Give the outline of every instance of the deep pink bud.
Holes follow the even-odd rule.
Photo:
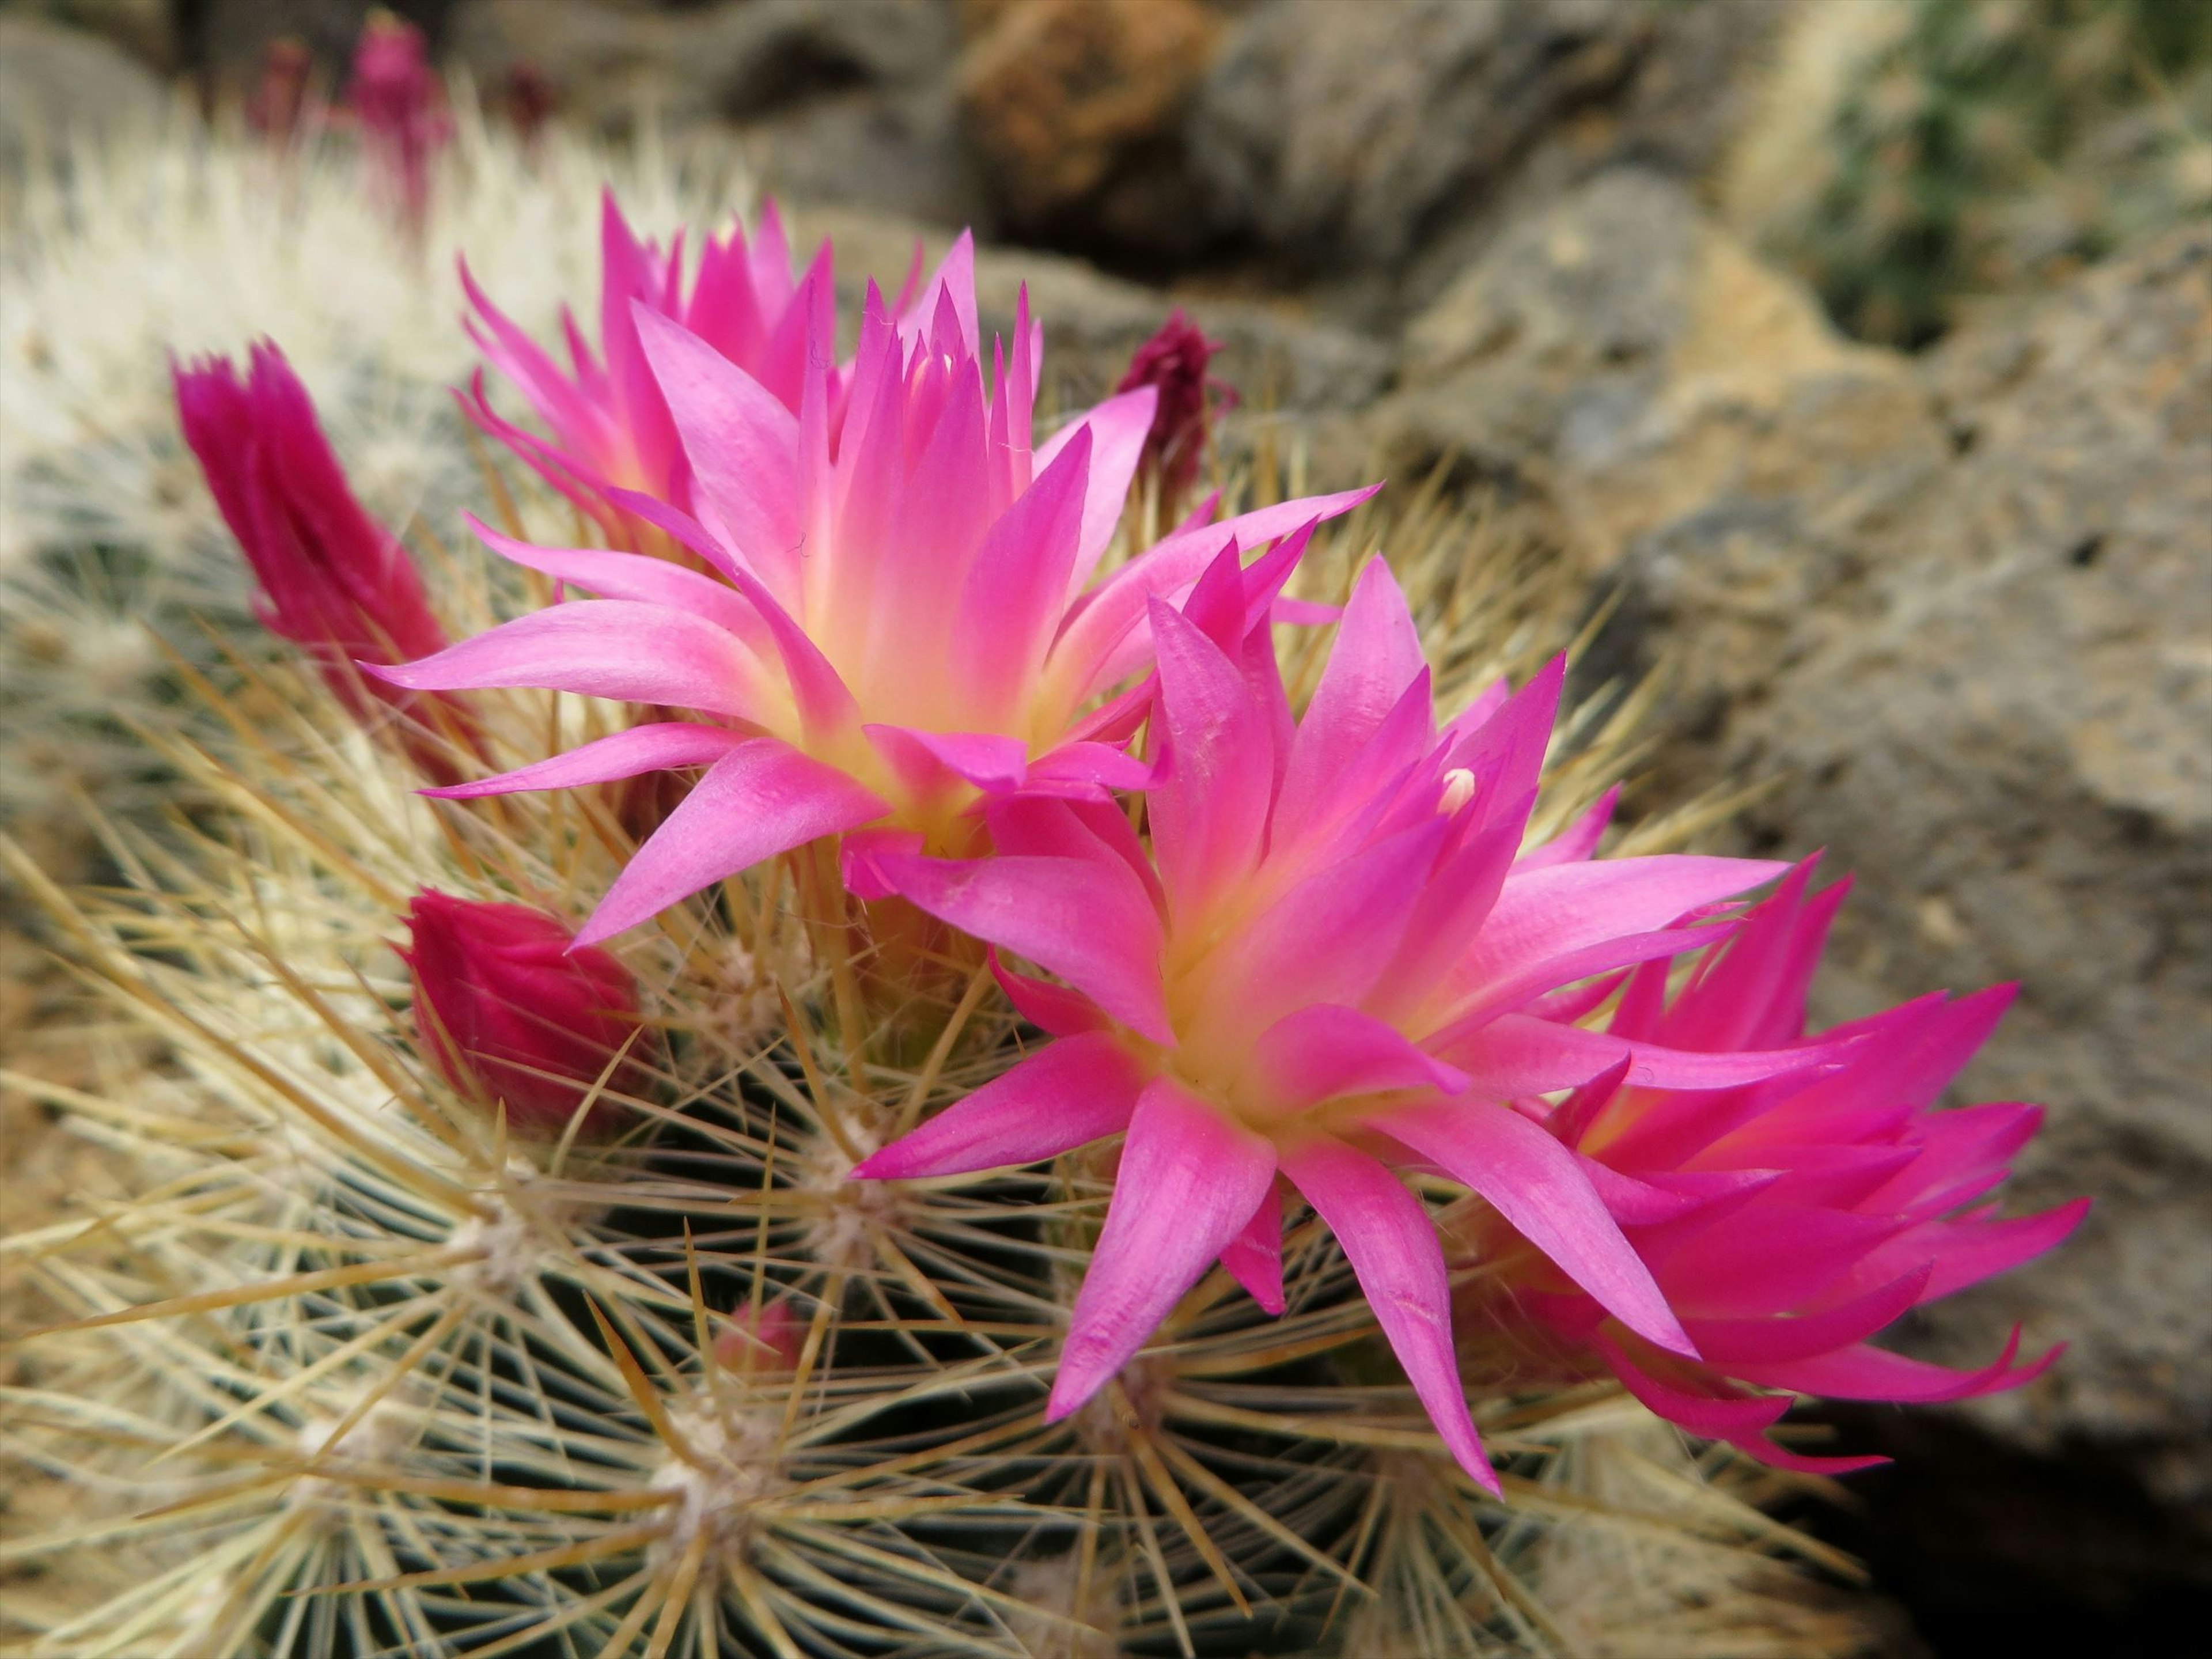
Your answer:
[[[380,10],[370,13],[356,48],[347,99],[360,125],[362,140],[381,189],[412,236],[421,236],[427,220],[432,165],[453,133],[440,81],[430,67],[422,32],[390,13]]]
[[[788,1302],[780,1299],[765,1303],[757,1312],[749,1305],[732,1310],[728,1325],[717,1337],[713,1346],[714,1358],[724,1369],[744,1376],[788,1373],[796,1370],[807,1334],[805,1323],[793,1313]]]
[[[1156,412],[1146,444],[1145,464],[1158,471],[1164,494],[1171,499],[1187,490],[1196,479],[1214,414],[1237,404],[1236,390],[1208,375],[1208,367],[1220,343],[1208,339],[1177,307],[1156,334],[1139,347],[1115,391],[1125,393],[1149,385],[1158,388]]]
[[[318,422],[309,395],[277,349],[265,341],[251,349],[249,374],[242,380],[229,360],[215,356],[172,371],[181,426],[220,509],[250,563],[261,592],[256,607],[264,626],[309,651],[334,690],[357,717],[368,721],[376,699],[402,710],[441,704],[450,725],[459,718],[451,698],[420,698],[356,673],[354,663],[397,664],[445,647],[447,636],[428,606],[417,571],[398,540],[373,520],[356,501]],[[451,773],[434,744],[416,744],[416,760],[434,775]]]
[[[645,1042],[633,978],[611,954],[596,948],[571,949],[574,933],[557,919],[524,905],[466,901],[426,889],[416,895],[408,913],[411,945],[399,952],[414,975],[416,1028],[425,1051],[451,1083],[464,1092],[504,1103],[508,1122],[519,1133],[542,1137],[559,1135],[618,1054],[623,1056],[605,1083],[605,1093],[635,1095],[647,1080],[641,1059]],[[604,1130],[619,1113],[612,1103],[595,1103],[586,1127]]]

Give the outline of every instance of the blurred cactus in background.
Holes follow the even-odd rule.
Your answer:
[[[1856,0],[1804,9],[1794,45],[1785,45],[1766,118],[1741,139],[1731,204],[1769,252],[1799,269],[1850,332],[1887,343],[1918,346],[1943,331],[1975,298],[2048,284],[2145,233],[2212,210],[2212,9],[2191,0]]]
[[[611,179],[635,218],[659,234],[721,218],[743,195],[732,158],[702,141],[674,156],[650,140],[621,155],[558,128],[525,142],[491,124],[465,90],[453,99],[454,142],[439,155],[420,255],[366,177],[368,164],[344,135],[312,120],[264,135],[226,118],[210,129],[179,113],[163,141],[75,148],[61,167],[0,182],[12,221],[0,276],[8,326],[0,342],[0,701],[10,712],[0,767],[0,822],[25,829],[77,820],[71,796],[88,793],[111,810],[151,808],[163,773],[128,728],[175,697],[177,654],[206,670],[230,652],[264,653],[271,641],[252,623],[252,581],[180,436],[170,389],[170,362],[276,339],[321,412],[330,440],[368,515],[396,532],[427,524],[443,535],[483,488],[454,394],[475,362],[453,256],[460,246],[522,325],[550,334],[561,306],[593,292],[600,255],[596,225],[577,210]]]

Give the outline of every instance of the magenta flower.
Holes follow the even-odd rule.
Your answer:
[[[414,976],[416,1026],[425,1052],[453,1085],[470,1096],[503,1103],[508,1123],[519,1133],[537,1138],[560,1134],[595,1087],[626,1095],[641,1092],[643,1038],[634,981],[620,963],[603,950],[571,950],[572,936],[557,919],[525,905],[465,901],[427,889],[416,896],[408,912],[410,945],[398,952]],[[617,1115],[611,1103],[595,1103],[586,1127],[603,1129]]]
[[[1145,464],[1158,474],[1164,496],[1171,501],[1181,496],[1196,480],[1215,414],[1237,404],[1236,390],[1209,374],[1210,360],[1220,349],[1177,307],[1154,335],[1139,346],[1116,390],[1126,393],[1148,385],[1157,388],[1158,399],[1145,453]]]
[[[635,526],[611,502],[611,491],[630,489],[690,510],[691,473],[678,432],[641,342],[639,310],[676,322],[744,371],[793,414],[799,410],[810,350],[834,331],[831,252],[826,242],[803,276],[794,279],[785,233],[775,204],[768,203],[750,246],[740,227],[707,241],[687,296],[681,233],[666,252],[635,235],[610,190],[601,204],[603,277],[598,355],[565,309],[562,320],[570,367],[565,369],[495,306],[461,264],[460,276],[473,313],[465,325],[489,362],[520,390],[552,435],[548,442],[505,421],[490,409],[480,370],[463,407],[484,430],[515,451],[546,480],[619,538],[631,536]]]
[[[256,608],[265,627],[307,650],[336,694],[365,725],[374,711],[369,696],[448,730],[466,730],[466,719],[450,699],[419,700],[356,673],[353,664],[395,664],[446,646],[446,635],[428,606],[419,575],[403,545],[360,507],[319,424],[310,397],[276,345],[265,342],[252,346],[244,381],[228,360],[216,356],[172,371],[180,424],[226,522],[247,558],[261,590]],[[433,775],[449,779],[453,772],[441,747],[420,732],[409,740],[416,759]]]
[[[528,547],[477,526],[487,544],[512,560],[603,597],[552,606],[380,677],[410,689],[537,686],[695,711],[705,718],[645,724],[520,770],[440,793],[459,797],[604,782],[669,769],[707,768],[697,784],[636,854],[580,933],[586,943],[604,939],[733,873],[816,839],[882,825],[942,853],[979,850],[981,800],[1024,793],[1093,797],[1143,784],[1149,771],[1119,746],[1144,716],[1141,689],[1121,689],[1151,666],[1150,599],[1185,590],[1223,547],[1258,546],[1357,504],[1365,490],[1285,503],[1171,536],[1094,586],[1154,412],[1150,388],[1110,399],[1033,449],[1030,434],[1041,340],[1022,299],[1011,354],[995,346],[987,388],[964,238],[927,295],[928,326],[908,333],[871,287],[841,428],[831,429],[836,380],[826,318],[817,310],[797,411],[713,344],[644,304],[632,306],[641,348],[682,445],[699,518],[625,490],[612,499],[691,550],[706,571],[634,554]]]
[[[925,1177],[1035,1162],[1107,1136],[1127,1134],[1107,1218],[1073,1312],[1047,1417],[1064,1417],[1112,1377],[1216,1258],[1271,1312],[1282,1310],[1280,1179],[1303,1195],[1334,1231],[1419,1396],[1460,1463],[1495,1490],[1455,1370],[1444,1258],[1428,1213],[1391,1166],[1446,1170],[1493,1204],[1607,1312],[1660,1350],[1692,1355],[1691,1342],[1577,1158],[1509,1103],[1583,1082],[1625,1062],[1641,1081],[1672,1088],[1741,1084],[1823,1056],[1684,1052],[1562,1023],[1589,999],[1565,990],[1626,965],[1671,957],[1727,930],[1711,908],[1780,873],[1781,865],[1698,856],[1592,860],[1603,809],[1548,846],[1521,852],[1561,682],[1559,663],[1515,696],[1492,696],[1437,733],[1414,624],[1385,565],[1366,568],[1308,713],[1294,725],[1277,672],[1267,616],[1288,560],[1279,553],[1247,573],[1218,562],[1182,613],[1152,601],[1158,680],[1148,858],[1119,807],[1082,801],[995,801],[988,814],[997,857],[961,863],[879,844],[867,854],[878,878],[935,917],[1052,971],[1064,986],[1001,971],[1016,1006],[1057,1040],[856,1169],[861,1178]]]
[[[2040,1108],[2011,1103],[1936,1111],[1935,1102],[1990,1036],[2013,994],[2001,988],[1953,1001],[1934,995],[1824,1036],[1825,1047],[1851,1038],[1844,1059],[1824,1074],[1797,1073],[1747,1088],[1661,1092],[1608,1073],[1553,1109],[1529,1109],[1591,1175],[1703,1358],[1659,1351],[1497,1224],[1477,1242],[1497,1310],[1564,1362],[1601,1364],[1654,1411],[1697,1434],[1724,1439],[1783,1467],[1838,1473],[1883,1461],[1791,1455],[1765,1437],[1797,1394],[1895,1401],[1952,1401],[2021,1385],[2043,1372],[2059,1351],[2016,1364],[2019,1332],[1990,1367],[1957,1373],[1875,1348],[1866,1340],[1907,1312],[2051,1249],[2079,1224],[2087,1200],[2023,1218],[1997,1218],[1987,1197],[2041,1121]],[[1809,860],[1729,939],[1705,951],[1690,981],[1669,999],[1667,963],[1653,961],[1633,972],[1609,1029],[1616,1037],[1708,1053],[1802,1042],[1806,991],[1847,883],[1808,896]]]
[[[348,95],[378,187],[411,236],[419,240],[427,227],[432,169],[438,155],[452,139],[453,126],[438,77],[430,66],[422,32],[392,14],[379,10],[371,12],[356,46]]]

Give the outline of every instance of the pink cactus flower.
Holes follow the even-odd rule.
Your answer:
[[[1196,480],[1216,414],[1239,401],[1235,389],[1208,374],[1211,361],[1221,346],[1209,338],[1177,307],[1152,337],[1139,346],[1116,390],[1127,393],[1145,386],[1157,386],[1158,398],[1153,425],[1146,442],[1145,465],[1158,475],[1164,496],[1171,501],[1181,497]]]
[[[453,1085],[471,1097],[503,1104],[509,1126],[526,1137],[546,1138],[560,1135],[594,1089],[635,1096],[645,1087],[644,1040],[634,981],[620,963],[602,950],[572,950],[572,935],[558,919],[525,905],[465,901],[427,889],[416,896],[407,914],[411,941],[399,953],[414,976],[416,1026],[424,1051]],[[614,1102],[595,1101],[584,1128],[603,1132],[622,1115]]]
[[[370,12],[356,46],[348,96],[379,190],[410,234],[419,241],[427,228],[434,164],[453,133],[441,82],[430,65],[422,33],[401,18],[381,9]]]
[[[310,652],[329,684],[356,718],[371,724],[374,697],[416,719],[407,742],[419,765],[441,781],[453,777],[451,760],[429,728],[465,732],[467,718],[450,698],[419,699],[356,673],[353,664],[393,664],[445,647],[447,635],[429,608],[419,575],[402,544],[362,508],[323,433],[309,396],[276,346],[265,342],[252,346],[244,380],[228,360],[214,356],[172,371],[181,428],[228,526],[247,558],[260,589],[257,609],[264,626]]]
[[[921,1178],[1036,1162],[1106,1136],[1126,1135],[1105,1224],[1073,1314],[1047,1417],[1065,1417],[1113,1376],[1216,1258],[1270,1311],[1282,1310],[1282,1184],[1297,1191],[1331,1228],[1443,1440],[1471,1476],[1496,1490],[1455,1370],[1444,1258],[1428,1212],[1391,1168],[1439,1168],[1473,1188],[1533,1238],[1568,1280],[1656,1349],[1690,1356],[1694,1346],[1576,1158],[1510,1103],[1587,1081],[1619,1064],[1655,1087],[1720,1087],[1825,1061],[1823,1055],[1684,1052],[1567,1024],[1592,975],[1677,954],[1728,929],[1713,908],[1781,873],[1779,864],[1699,856],[1592,860],[1606,808],[1534,851],[1521,851],[1561,685],[1559,663],[1510,698],[1501,689],[1438,732],[1413,621],[1385,565],[1366,567],[1307,714],[1294,724],[1275,666],[1267,611],[1288,560],[1273,555],[1246,573],[1220,560],[1181,613],[1152,602],[1159,692],[1152,729],[1159,771],[1148,793],[1149,857],[1117,806],[1080,801],[994,801],[988,816],[997,856],[960,863],[881,842],[866,854],[878,879],[935,917],[1052,972],[1063,984],[1000,971],[1015,1006],[1057,1040],[854,1170],[860,1178]]]
[[[703,569],[629,553],[533,548],[477,526],[504,556],[602,598],[552,606],[380,677],[408,689],[537,686],[695,711],[706,718],[645,724],[514,772],[440,793],[454,798],[611,781],[658,770],[704,766],[704,775],[635,855],[579,934],[586,944],[607,938],[717,881],[803,844],[873,826],[914,835],[933,852],[980,851],[982,799],[1030,793],[1102,799],[1149,775],[1121,746],[1144,716],[1152,635],[1147,601],[1188,589],[1223,547],[1259,547],[1356,504],[1368,490],[1291,501],[1170,536],[1095,585],[1154,412],[1151,387],[1112,398],[1031,447],[1040,337],[1021,299],[1012,353],[994,346],[988,385],[981,363],[969,244],[963,236],[927,294],[928,327],[908,332],[871,286],[841,429],[832,437],[833,380],[827,319],[816,310],[797,411],[704,338],[646,305],[632,307],[641,351],[682,443],[698,519],[641,495],[615,491],[615,501],[689,548]]]
[[[2019,1332],[1988,1368],[1958,1373],[1875,1348],[1867,1340],[1905,1313],[2052,1249],[2081,1219],[2087,1200],[2027,1217],[1999,1219],[1988,1196],[2040,1123],[2040,1108],[2005,1103],[1937,1111],[1935,1102],[1990,1036],[2013,994],[2002,987],[1953,1001],[1934,995],[1823,1036],[1824,1046],[1852,1038],[1844,1059],[1823,1075],[1800,1072],[1746,1088],[1661,1092],[1608,1072],[1555,1108],[1527,1107],[1591,1176],[1703,1358],[1662,1350],[1564,1279],[1499,1218],[1487,1218],[1473,1243],[1490,1270],[1476,1285],[1489,1310],[1571,1369],[1608,1368],[1650,1408],[1694,1433],[1728,1440],[1772,1464],[1834,1474],[1882,1462],[1879,1457],[1809,1457],[1780,1449],[1765,1434],[1797,1395],[1895,1401],[1951,1401],[2018,1386],[2042,1373],[2060,1351],[2017,1364]],[[1804,1042],[1806,993],[1847,882],[1808,896],[1808,861],[1728,939],[1705,950],[1690,980],[1669,998],[1668,963],[1655,960],[1633,971],[1609,1029],[1616,1038],[1711,1054]]]
[[[496,307],[461,263],[460,276],[473,313],[465,325],[489,362],[520,390],[552,436],[544,440],[500,417],[489,405],[481,370],[462,404],[477,425],[507,446],[617,539],[634,540],[637,522],[612,504],[612,491],[630,489],[688,510],[693,506],[690,469],[680,435],[641,342],[639,312],[672,320],[745,373],[794,416],[799,409],[810,351],[835,331],[831,252],[826,241],[803,276],[794,278],[784,228],[774,202],[766,204],[750,246],[741,228],[707,242],[687,295],[681,234],[667,252],[635,236],[610,190],[601,203],[602,291],[597,354],[571,315],[562,315],[569,367],[563,367]]]

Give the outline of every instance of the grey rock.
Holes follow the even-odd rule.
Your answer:
[[[1911,1333],[1922,1352],[1959,1363],[1987,1358],[2013,1321],[2074,1349],[2036,1388],[1960,1408],[2026,1446],[2094,1445],[2212,1529],[2212,230],[2198,226],[2096,270],[2019,317],[1970,326],[1923,364],[1846,347],[1804,352],[1790,372],[1720,396],[1674,364],[1591,444],[1579,442],[1571,407],[1549,429],[1548,478],[1590,564],[1619,584],[1623,603],[1590,671],[1632,672],[1668,660],[1676,688],[1661,767],[1680,787],[1766,778],[1775,791],[1747,814],[1747,838],[1764,849],[1828,849],[1831,867],[1863,878],[1840,923],[1818,1012],[1841,1019],[1933,989],[2018,981],[2019,1004],[1960,1086],[1962,1098],[2041,1101],[2049,1123],[2021,1162],[2015,1206],[2098,1200],[2077,1238],[2041,1262],[1923,1313]]]
[[[1256,413],[1289,417],[1353,410],[1372,401],[1392,376],[1392,353],[1382,342],[1279,308],[1244,301],[1184,297],[1107,275],[1078,259],[982,246],[976,258],[977,291],[982,331],[1011,336],[1020,289],[1028,286],[1033,312],[1047,322],[1043,407],[1073,410],[1105,395],[1125,371],[1133,351],[1179,303],[1224,348],[1213,370],[1241,390]],[[832,236],[837,249],[841,313],[855,315],[869,277],[896,295],[919,240],[933,267],[951,240],[943,231],[886,216],[835,209],[812,209],[799,215],[795,228],[805,240]]]
[[[984,198],[959,137],[951,72],[957,46],[950,9],[938,0],[753,0],[659,12],[596,0],[466,0],[451,20],[449,48],[483,86],[498,87],[525,64],[549,83],[565,114],[605,131],[623,131],[646,116],[676,130],[707,121],[732,125],[745,138],[764,187],[811,200],[899,209],[945,224],[976,217]]]
[[[102,39],[32,16],[0,15],[0,173],[14,173],[59,155],[69,140],[90,135],[110,139],[152,130],[161,120],[166,96],[160,82],[146,69]]]
[[[1745,67],[1787,9],[1757,0],[1696,0],[1674,6],[1626,0],[1271,0],[1246,17],[1224,46],[1192,117],[1189,143],[1224,225],[1314,270],[1365,273],[1369,290],[1356,301],[1390,315],[1427,297],[1478,253],[1494,229],[1608,163],[1631,158],[1687,176],[1709,164],[1735,126]]]
[[[1930,364],[1927,381],[1960,453],[1872,553],[1865,617],[1808,620],[1802,659],[1730,715],[1726,752],[1784,779],[1754,826],[1798,845],[1824,844],[1869,878],[1839,944],[1856,977],[1883,995],[2016,979],[2020,1005],[1965,1082],[1975,1097],[2037,1099],[2051,1108],[2048,1127],[2022,1161],[2023,1200],[2051,1201],[2087,1191],[2100,1202],[2066,1249],[1942,1311],[1931,1339],[1948,1349],[1986,1344],[2013,1317],[2076,1346],[2045,1386],[1983,1407],[2008,1430],[2046,1441],[2070,1434],[2130,1448],[2147,1480],[2212,1518],[2212,231],[2198,227],[2091,275],[2018,322],[1966,331]]]

